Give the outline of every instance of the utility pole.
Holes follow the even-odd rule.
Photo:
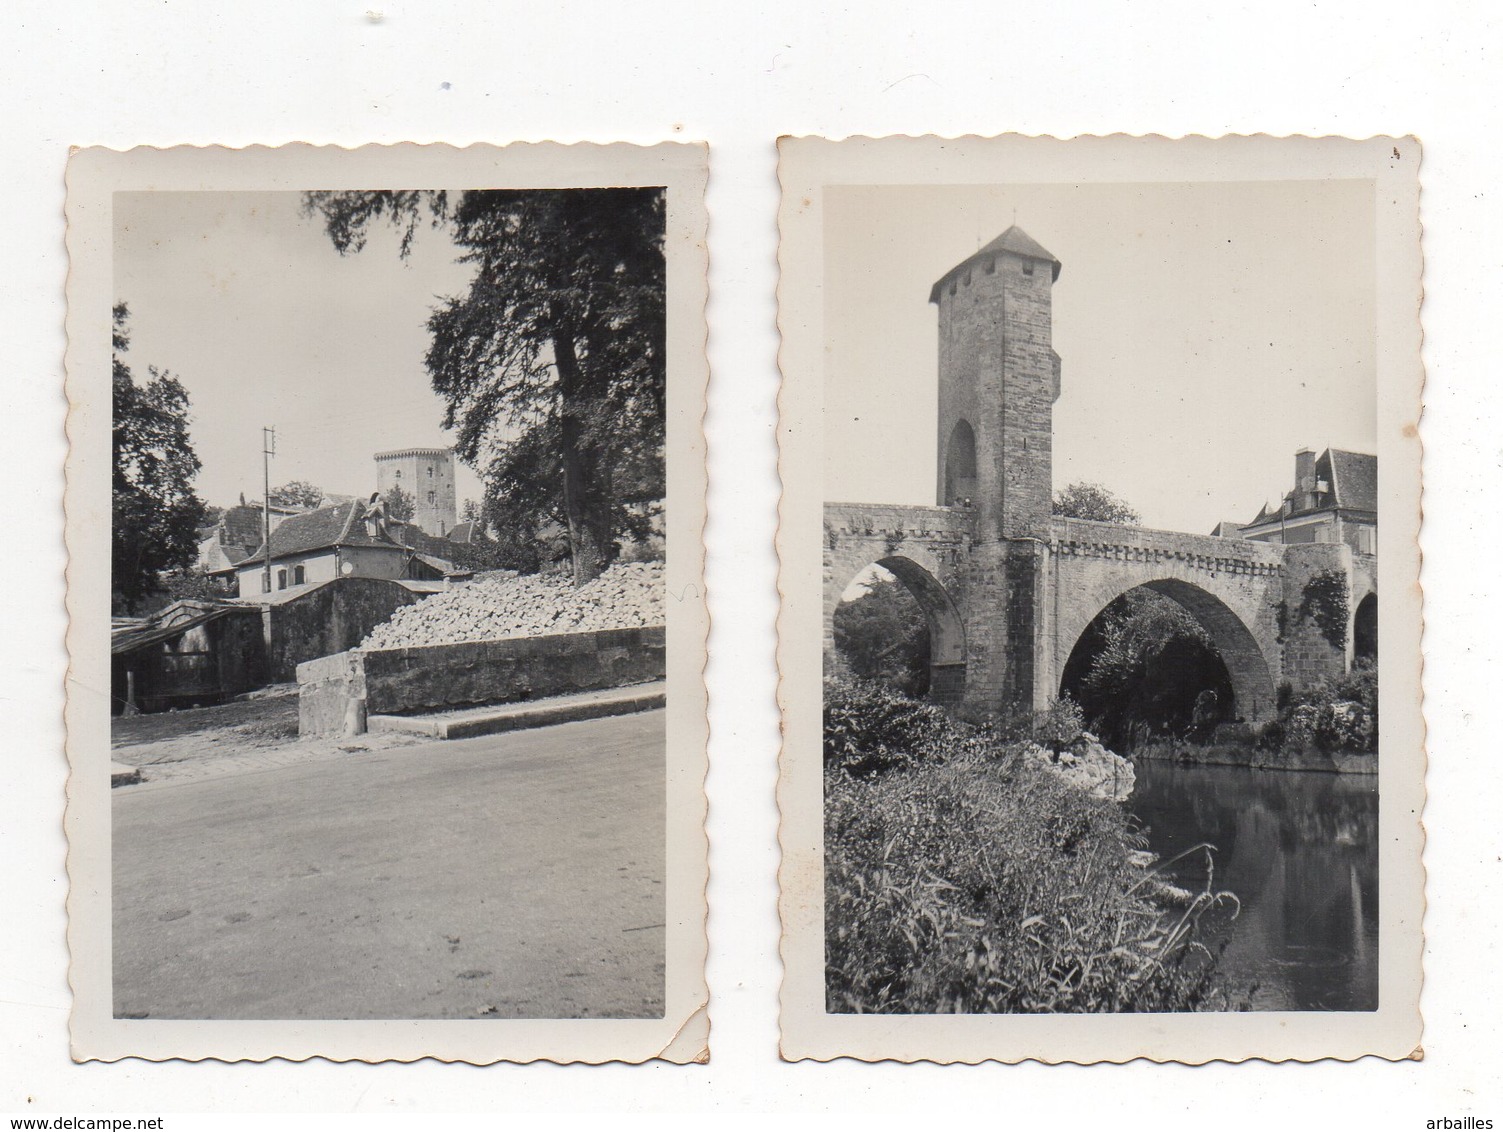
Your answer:
[[[269,461],[275,454],[275,427],[263,428],[263,546],[265,550],[263,585],[263,592],[269,594],[271,590],[271,564],[269,490]]]

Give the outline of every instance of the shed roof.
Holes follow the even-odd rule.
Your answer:
[[[111,655],[133,652],[144,647],[175,637],[199,625],[227,616],[250,612],[240,604],[228,602],[209,602],[185,599],[170,604],[153,615],[134,624],[111,625]]]

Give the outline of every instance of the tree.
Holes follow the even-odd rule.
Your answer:
[[[1087,482],[1076,482],[1056,493],[1052,507],[1053,515],[1127,525],[1138,525],[1141,520],[1139,513],[1123,500],[1101,485]]]
[[[470,523],[479,523],[481,519],[481,510],[477,501],[472,498],[466,498],[461,509],[461,520]]]
[[[288,483],[272,489],[269,494],[270,502],[275,505],[317,507],[326,496],[322,488],[307,481],[293,480]]]
[[[112,586],[116,611],[135,612],[159,586],[162,571],[187,571],[197,556],[197,531],[206,510],[191,486],[201,466],[189,440],[189,398],[182,384],[168,373],[149,366],[150,380],[138,385],[123,356],[129,348],[128,307],[122,302],[114,307],[112,342]]]
[[[386,494],[385,499],[387,516],[392,519],[403,522],[410,522],[415,514],[415,503],[413,497],[399,485],[394,485]]]
[[[478,537],[472,542],[454,544],[448,556],[455,565],[479,573],[497,570],[509,570],[525,574],[537,573],[541,565],[539,546],[535,541],[505,538],[497,539]]]
[[[1068,661],[1062,683],[1079,702],[1091,727],[1109,747],[1121,751],[1130,749],[1136,737],[1168,733],[1203,739],[1214,725],[1228,716],[1234,700],[1228,674],[1208,632],[1184,607],[1165,595],[1141,587],[1116,598],[1090,625]]]
[[[341,255],[361,250],[371,223],[384,219],[400,232],[400,255],[407,256],[424,217],[433,228],[446,228],[475,272],[466,296],[445,298],[428,319],[431,342],[425,361],[434,387],[446,400],[445,428],[458,428],[456,452],[485,476],[487,517],[498,529],[541,530],[554,523],[566,529],[576,585],[598,575],[619,553],[618,536],[642,537],[642,514],[628,504],[662,498],[666,384],[665,351],[665,198],[657,188],[465,191],[455,202],[443,191],[313,192],[305,195],[306,212],[322,216],[330,239]]]
[[[880,577],[873,580],[861,596],[837,607],[833,620],[834,644],[856,677],[880,682],[917,699],[927,693],[929,684],[930,640],[926,617],[917,602],[902,583],[891,577]]]

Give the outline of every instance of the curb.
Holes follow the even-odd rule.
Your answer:
[[[372,715],[367,720],[368,731],[404,732],[443,740],[464,738],[642,712],[665,707],[667,693],[659,691],[578,703],[531,706],[504,705],[489,713],[461,716],[416,716]]]
[[[118,763],[111,762],[111,784],[112,788],[140,783],[145,780],[140,768]]]

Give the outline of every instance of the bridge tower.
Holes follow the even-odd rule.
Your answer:
[[[931,289],[930,302],[938,306],[939,457],[937,503],[946,507],[968,499],[978,514],[980,536],[992,538],[1049,538],[1052,483],[1052,407],[1060,392],[1060,361],[1052,346],[1052,286],[1061,271],[1061,263],[1016,225],[946,273]]]
[[[1044,707],[1052,690],[1036,678],[1037,659],[1043,655],[1046,581],[1045,556],[1050,533],[1052,488],[1052,407],[1060,392],[1060,361],[1052,346],[1052,287],[1060,272],[1061,262],[1016,225],[948,271],[932,288],[929,300],[938,307],[938,438],[937,503],[974,511],[974,542],[963,595],[967,624],[990,625],[991,631],[968,634],[965,701],[974,711],[989,712]]]

